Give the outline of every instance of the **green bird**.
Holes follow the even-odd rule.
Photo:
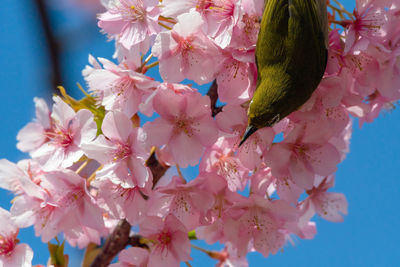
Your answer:
[[[265,8],[262,19],[256,47],[256,63],[258,71],[257,87],[248,109],[248,126],[242,139],[240,145],[252,134],[259,129],[265,127],[270,127],[297,109],[308,100],[322,79],[327,64],[328,46],[328,28],[326,4],[326,0],[266,0]]]

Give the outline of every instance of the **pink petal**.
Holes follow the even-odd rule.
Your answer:
[[[314,179],[315,174],[309,171],[301,160],[298,159],[293,157],[289,164],[289,170],[292,178],[295,184],[302,188],[306,189],[310,189],[313,187]]]
[[[98,26],[106,31],[107,33],[112,34],[119,34],[123,28],[127,23],[123,19],[119,13],[114,14],[109,12],[105,12],[105,13],[99,15],[98,20],[99,18]]]
[[[218,136],[218,129],[217,129],[215,121],[213,120],[211,116],[207,116],[202,119],[197,121],[192,127],[193,130],[194,128],[194,136],[200,141],[203,146],[207,147],[212,145],[216,140]]]
[[[147,134],[149,144],[159,146],[168,143],[172,135],[173,127],[174,127],[171,123],[167,121],[162,118],[158,118],[151,122],[147,122],[143,127]]]
[[[112,140],[115,140],[120,141],[124,143],[126,142],[132,130],[133,126],[131,120],[124,115],[123,113],[118,111],[113,111],[115,112],[108,112],[105,117],[103,121],[102,128],[103,134],[108,138]]]
[[[70,121],[74,118],[75,114],[74,110],[59,97],[54,95],[53,99],[54,103],[53,107],[53,111],[51,115],[51,118],[59,125],[65,127],[63,128],[68,128],[69,124]]]
[[[86,143],[82,145],[82,149],[87,156],[92,159],[96,160],[102,164],[106,164],[112,161],[112,153],[115,149],[111,142],[108,141],[103,135],[99,135],[94,141],[87,143]]]
[[[340,155],[337,150],[334,146],[329,143],[325,145],[316,149],[309,149],[306,153],[308,160],[312,167],[315,173],[324,176],[334,173],[337,169],[336,165],[340,162]]]
[[[45,130],[42,125],[41,125],[37,123],[28,123],[27,125],[18,132],[17,139],[18,143],[17,144],[17,148],[23,152],[28,152],[32,151],[37,148],[45,142],[47,138],[45,134]]]
[[[36,110],[35,111],[37,121],[42,125],[44,129],[50,128],[50,112],[48,107],[44,99],[39,98],[35,97],[34,99],[35,105]]]
[[[147,183],[149,183],[152,177],[149,168],[145,166],[145,162],[142,160],[135,159],[131,157],[128,162],[128,167],[135,180],[137,186],[143,188],[145,187]]]
[[[171,146],[171,151],[176,162],[180,166],[184,168],[188,167],[188,165],[194,166],[198,164],[203,151],[203,146],[193,138],[188,136],[184,133],[181,133],[176,136],[172,137],[169,143],[170,148]]]
[[[282,177],[287,176],[287,166],[289,162],[292,152],[289,147],[285,144],[273,144],[270,149],[270,150],[266,152],[265,157],[265,161],[267,165],[271,167],[271,171],[273,176],[278,177]]]
[[[317,209],[317,213],[326,220],[334,222],[343,222],[343,215],[347,215],[347,208],[348,204],[346,199],[344,195],[340,193],[325,192],[318,196],[315,204]]]

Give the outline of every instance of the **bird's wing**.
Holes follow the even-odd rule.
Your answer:
[[[327,11],[326,0],[315,0],[315,3],[318,16],[324,37],[326,47],[327,49],[329,44],[328,29],[328,22]]]
[[[265,7],[259,31],[256,49],[256,62],[258,70],[259,70],[268,65],[279,64],[285,57],[285,44],[288,32],[288,21],[289,17],[288,8],[288,0],[267,0],[265,3]]]
[[[326,0],[288,0],[289,6],[289,12],[290,20],[295,21],[302,23],[304,28],[308,27],[312,28],[313,32],[313,36],[320,38],[324,41],[326,49],[328,46],[328,24],[326,4]]]

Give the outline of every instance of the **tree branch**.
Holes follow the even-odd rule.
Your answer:
[[[216,82],[216,80],[214,80],[213,84],[212,84],[207,93],[207,94],[210,98],[211,102],[211,106],[212,116],[215,117],[218,113],[222,111],[223,106],[217,107],[216,105],[218,98],[218,86]]]
[[[142,236],[136,235],[129,237],[131,225],[124,219],[120,221],[111,234],[107,239],[100,253],[96,257],[90,266],[93,267],[104,267],[108,266],[118,253],[124,249],[128,244],[135,247],[148,248],[148,246],[140,241]],[[165,166],[160,163],[157,159],[155,155],[155,149],[152,149],[150,156],[146,162],[146,166],[149,167],[153,175],[153,188],[164,174],[168,170],[169,166]],[[143,195],[144,199],[148,199],[148,197]]]
[[[52,30],[50,21],[44,0],[35,0],[34,2],[36,6],[46,39],[46,41],[48,48],[49,56],[51,64],[51,68],[52,72],[51,76],[51,85],[54,92],[58,93],[57,86],[63,85],[62,84],[60,56],[61,49],[54,35]]]
[[[146,167],[147,165],[150,169],[152,173],[153,177],[153,189],[155,186],[161,178],[169,168],[169,166],[166,166],[160,163],[157,159],[155,153],[156,155],[156,150],[154,149],[152,149],[150,156],[147,160],[146,163]]]
[[[130,242],[129,232],[130,234],[131,225],[124,219],[120,221],[106,241],[104,246],[102,250],[93,261],[90,266],[93,267],[104,267],[108,266],[118,253],[124,249]]]

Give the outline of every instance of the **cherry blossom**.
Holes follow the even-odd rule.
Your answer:
[[[144,128],[148,134],[150,143],[154,145],[162,145],[171,146],[176,148],[170,151],[176,163],[185,168],[189,165],[195,166],[199,161],[205,147],[211,146],[217,137],[218,132],[214,121],[211,116],[210,103],[208,96],[202,96],[198,93],[191,93],[177,94],[169,90],[162,90],[153,98],[153,104],[155,111],[161,116],[153,121],[145,124]]]
[[[247,266],[246,253],[257,251],[265,257],[278,252],[295,235],[302,239],[313,239],[317,232],[317,226],[313,219],[317,215],[331,222],[341,222],[348,211],[347,200],[342,193],[331,192],[338,164],[344,160],[349,152],[353,118],[357,118],[360,126],[377,118],[382,111],[393,109],[400,96],[400,4],[391,0],[356,0],[356,9],[351,13],[333,1],[328,1],[329,32],[327,65],[324,77],[308,101],[274,126],[260,129],[239,147],[248,122],[247,109],[257,84],[257,71],[254,57],[265,0],[100,0],[106,11],[98,16],[98,25],[115,43],[115,63],[107,59],[89,56],[89,64],[82,72],[89,91],[82,100],[75,100],[62,91],[63,98],[54,96],[51,111],[43,99],[34,98],[36,118],[21,129],[17,136],[17,148],[28,153],[28,158],[15,163],[0,158],[0,187],[15,194],[10,212],[0,209],[0,266],[31,266],[33,252],[27,245],[18,243],[18,229],[33,226],[36,235],[46,242],[61,234],[69,244],[83,249],[91,243],[100,244],[103,237],[125,242],[119,249],[118,262],[109,266],[178,266],[190,260],[191,239],[203,240],[210,245],[218,242],[225,247],[220,251],[211,251],[195,246],[217,262],[217,266]],[[154,70],[159,72],[162,82],[150,77]],[[127,236],[119,236],[122,225],[126,227]],[[98,254],[107,258],[105,249]]]
[[[234,155],[232,140],[222,137],[220,137],[214,145],[208,149],[207,149],[199,166],[199,171],[214,172],[224,178],[227,182],[229,189],[234,192],[238,190],[243,190],[246,184],[247,180],[247,175],[246,174],[250,171],[245,167],[244,167],[239,158]]]
[[[151,211],[147,214],[164,215],[165,211],[169,214],[172,214],[183,223],[187,229],[191,230],[202,224],[205,220],[204,218],[206,214],[211,208],[214,203],[213,195],[202,189],[198,185],[199,180],[195,180],[186,184],[182,184],[181,178],[175,176],[167,186],[158,188],[157,192],[162,193],[158,196],[154,196],[149,208],[158,212],[155,214]]]
[[[218,60],[219,56],[218,49],[214,43],[205,35],[202,29],[204,22],[199,13],[195,11],[190,11],[192,12],[183,14],[178,17],[178,23],[174,25],[173,29],[169,32],[161,32],[156,38],[152,51],[153,55],[159,58],[160,64],[160,73],[163,79],[169,82],[180,82],[185,78],[193,80],[198,84],[203,84],[212,81],[218,69]]]
[[[120,35],[119,42],[128,49],[137,44],[143,41],[150,36],[159,33],[158,17],[160,13],[157,0],[148,0],[144,1],[140,0],[114,0],[107,3],[108,11],[99,15],[99,21],[98,25],[107,33],[111,35]]]
[[[139,223],[143,220],[146,213],[147,203],[144,198],[142,191],[148,194],[152,188],[141,188],[137,186],[125,188],[119,184],[116,184],[111,181],[107,179],[102,180],[98,179],[92,182],[92,186],[96,187],[98,190],[97,198],[98,202],[104,202],[101,206],[104,210],[108,211],[108,216],[112,218],[121,219],[126,219],[130,224],[135,225]],[[148,182],[146,185],[148,187],[152,185]]]
[[[87,67],[85,72],[86,76],[85,78],[91,91],[95,93],[98,98],[98,101],[104,106],[106,110],[118,110],[124,113],[129,117],[131,117],[138,112],[140,103],[146,99],[159,84],[151,78],[139,73],[126,68],[123,66],[119,66],[105,59],[99,58],[99,60],[103,65],[104,69],[99,67],[99,63],[93,59],[90,60],[94,68]]]
[[[30,181],[26,181],[23,185],[24,194],[22,194],[15,199],[11,208],[11,212],[15,219],[16,224],[20,227],[26,227],[34,225],[36,235],[42,235],[42,242],[48,242],[60,232],[71,238],[77,238],[79,234],[83,234],[83,226],[88,227],[101,232],[104,230],[104,226],[101,209],[95,204],[95,200],[88,192],[86,188],[86,180],[75,173],[69,170],[48,172],[44,175],[39,186]]]
[[[23,187],[25,183],[32,182],[36,184],[40,183],[43,172],[40,167],[38,163],[32,160],[23,160],[15,164],[5,159],[0,159],[0,188],[2,188],[13,192],[16,194],[23,192]]]
[[[203,10],[197,10],[203,14],[207,23],[207,34],[214,39],[216,43],[222,48],[226,48],[230,44],[232,36],[233,27],[237,24],[241,17],[241,10],[240,6],[241,0],[213,0],[208,3]]]
[[[47,122],[42,126],[45,131],[39,130],[43,136],[41,139],[36,138],[38,132],[34,132],[33,136],[34,140],[30,140],[31,136],[24,134],[25,129],[20,135],[20,143],[34,142],[40,139],[39,143],[34,145],[38,148],[30,152],[31,156],[42,165],[43,170],[54,170],[60,167],[65,168],[71,166],[83,156],[83,152],[80,148],[83,143],[91,141],[96,136],[97,128],[96,124],[93,119],[93,115],[89,110],[83,109],[76,112],[59,97],[53,97],[55,103],[51,115],[51,121],[49,122],[46,116],[46,109],[40,114],[41,120]],[[45,128],[50,122],[50,128]],[[40,103],[43,107],[44,104]]]
[[[18,232],[19,230],[12,218],[11,214],[6,210],[0,207],[0,215],[1,219],[0,228],[0,267],[28,267],[32,266],[33,250],[26,244],[19,244],[19,240],[17,238]]]
[[[308,209],[312,212],[316,213],[325,219],[334,222],[343,222],[343,215],[347,215],[347,203],[346,199],[344,195],[340,193],[326,192],[329,188],[333,187],[334,183],[334,176],[327,176],[329,177],[320,178],[319,184],[318,184],[308,191],[309,197],[303,201],[302,205],[302,209],[306,210]]]
[[[365,46],[370,42],[379,42],[380,39],[384,37],[385,32],[381,29],[383,25],[387,23],[385,14],[383,10],[383,6],[377,5],[377,1],[366,1],[356,0],[356,8],[354,12],[355,19],[352,23],[348,25],[349,30],[347,32],[346,40],[346,44],[344,52],[347,53],[351,49],[355,50],[360,49],[365,49]]]
[[[262,157],[264,152],[272,143],[275,133],[273,128],[263,128],[254,133],[249,139],[249,141],[245,143],[240,147],[237,150],[238,157],[243,165],[247,168],[251,170],[255,169],[262,161]],[[245,109],[240,106],[232,106],[228,105],[224,107],[222,112],[216,116],[216,120],[217,124],[221,130],[229,134],[234,134],[228,136],[233,139],[234,146],[238,146],[241,138],[245,131],[247,123],[247,118]]]
[[[250,52],[246,51],[245,52],[239,51],[233,51],[228,53],[223,62],[222,67],[217,75],[216,79],[218,86],[218,93],[220,101],[232,104],[241,104],[250,99],[251,96],[255,88],[257,73],[254,60],[254,51]]]
[[[340,155],[337,149],[332,144],[321,141],[324,137],[322,131],[314,131],[313,127],[308,128],[303,126],[297,126],[281,143],[273,144],[266,154],[265,156],[267,165],[271,167],[272,175],[276,177],[284,177],[291,176],[295,184],[306,189],[311,189],[314,181],[315,174],[324,175],[330,175],[336,170],[336,166],[340,161]]]
[[[17,148],[24,152],[33,152],[46,142],[48,138],[45,131],[49,131],[51,127],[51,114],[47,105],[44,99],[34,97],[34,100],[36,109],[35,113],[36,117],[35,121],[27,124],[24,128],[20,130],[17,136],[18,143],[17,144]]]
[[[103,121],[102,130],[104,135],[99,135],[94,141],[84,145],[83,149],[89,157],[95,159],[104,165],[102,169],[97,172],[97,179],[110,179],[114,184],[119,185],[124,188],[129,188],[138,187],[143,188],[151,184],[151,173],[144,163],[149,154],[145,149],[145,143],[146,135],[142,128],[134,128],[130,119],[120,112],[116,111],[107,113]]]
[[[152,267],[163,265],[168,266],[178,266],[180,261],[186,261],[191,260],[190,253],[190,244],[185,226],[173,215],[167,215],[164,220],[159,217],[149,217],[140,225],[141,229],[140,233],[145,237],[153,241],[150,250],[149,261],[147,266]]]
[[[149,254],[146,249],[134,247],[130,247],[119,254],[119,262],[117,263],[111,264],[110,267],[132,267],[130,266],[144,267],[148,266],[148,258]]]
[[[282,200],[270,201],[256,195],[251,195],[249,199],[236,206],[235,208],[242,208],[245,212],[237,219],[230,219],[225,222],[224,232],[229,241],[238,252],[238,255],[243,256],[247,254],[251,240],[255,249],[267,257],[270,253],[275,254],[284,245],[287,225],[297,220],[298,213],[296,209]]]

